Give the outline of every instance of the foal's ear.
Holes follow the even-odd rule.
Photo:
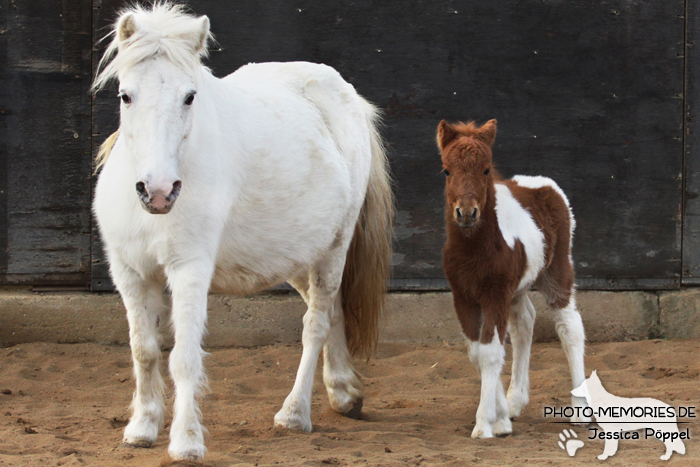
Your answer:
[[[491,119],[481,127],[479,128],[477,137],[486,144],[490,146],[493,145],[495,139],[497,128],[497,122],[495,119]]]
[[[117,38],[120,43],[130,38],[137,30],[137,26],[135,16],[132,12],[128,12],[120,17],[118,21],[116,29],[117,33]]]
[[[441,151],[457,136],[457,132],[452,125],[448,124],[445,120],[442,120],[438,126],[437,133],[437,145]]]

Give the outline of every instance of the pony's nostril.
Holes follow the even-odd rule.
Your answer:
[[[141,181],[140,181],[136,183],[136,189],[138,193],[142,196],[147,196],[147,193],[145,183]]]
[[[179,179],[173,183],[173,187],[171,192],[169,196],[170,199],[173,200],[178,197],[181,189],[182,183]]]
[[[475,207],[472,212],[471,215],[472,220],[476,220],[476,219],[478,215],[478,208]]]
[[[457,219],[460,220],[461,220],[463,216],[462,213],[461,209],[458,206],[455,211]]]

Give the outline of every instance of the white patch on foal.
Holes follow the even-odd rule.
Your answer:
[[[556,191],[562,198],[569,209],[570,223],[570,228],[572,236],[572,240],[576,224],[575,219],[571,210],[569,200],[564,192],[555,181],[547,177],[541,176],[535,176],[517,175],[511,178],[516,181],[519,186],[536,189],[546,186],[550,187]]]
[[[499,228],[504,239],[510,248],[514,249],[516,240],[520,241],[524,247],[527,267],[517,288],[518,292],[528,289],[535,281],[545,265],[544,251],[545,247],[544,236],[530,214],[514,197],[507,186],[496,182],[496,200],[495,209],[497,216]]]

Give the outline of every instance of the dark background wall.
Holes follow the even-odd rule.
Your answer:
[[[700,283],[700,156],[695,148],[692,117],[700,97],[692,83],[700,57],[692,42],[700,26],[698,0],[614,1],[571,2],[554,0],[330,2],[275,0],[229,2],[189,1],[194,12],[209,15],[218,43],[207,64],[221,77],[249,62],[305,60],[333,65],[362,94],[384,110],[398,201],[394,288],[446,288],[440,264],[443,240],[443,175],[433,136],[439,120],[498,119],[499,129],[494,156],[503,175],[540,174],[554,178],[569,195],[578,223],[574,253],[580,288],[625,289],[677,288],[683,283]],[[31,2],[0,1],[0,61],[0,226],[0,283],[90,284],[95,291],[111,288],[97,235],[91,231],[91,154],[106,136],[118,127],[116,84],[93,99],[88,94],[89,83],[104,46],[92,48],[114,18],[123,1],[42,1]]]

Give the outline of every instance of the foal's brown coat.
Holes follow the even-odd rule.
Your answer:
[[[447,239],[443,252],[443,266],[453,291],[454,303],[460,323],[467,338],[486,344],[491,342],[496,329],[502,344],[505,338],[511,304],[528,264],[523,244],[517,239],[513,250],[508,246],[499,228],[496,212],[496,183],[504,184],[523,208],[528,211],[544,235],[545,247],[544,255],[545,263],[534,284],[543,292],[551,307],[562,308],[569,303],[573,287],[574,271],[570,260],[571,224],[570,212],[566,202],[556,190],[548,186],[533,189],[521,186],[514,180],[503,180],[492,167],[492,147],[496,133],[496,120],[491,120],[478,129],[473,123],[450,125],[443,120],[439,125],[437,138],[447,179],[446,184],[446,223]],[[476,224],[468,229],[459,225],[467,223],[455,211],[459,206],[462,214],[473,215],[468,221]]]

